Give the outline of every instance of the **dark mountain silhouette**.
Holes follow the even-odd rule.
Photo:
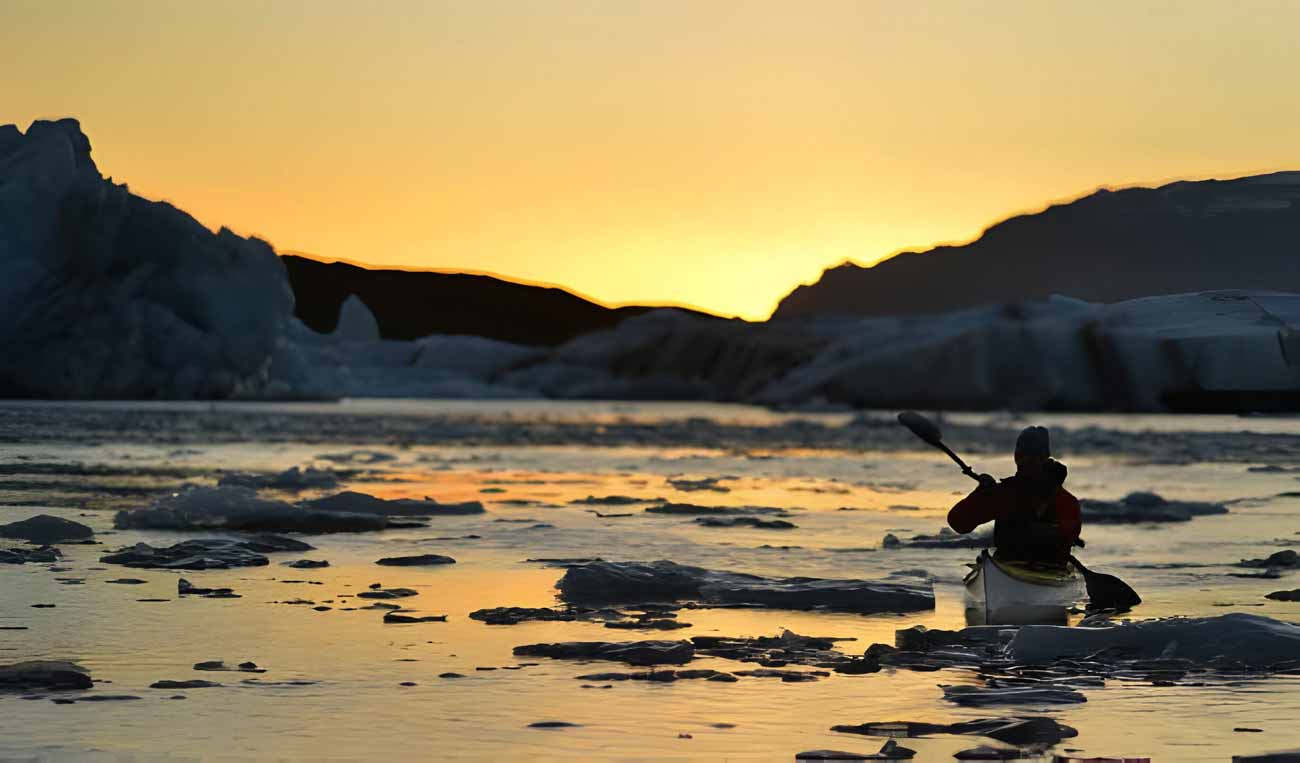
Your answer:
[[[1056,293],[1102,303],[1155,295],[1232,288],[1300,292],[1300,172],[1282,172],[1233,180],[1181,181],[1155,188],[1106,189],[1034,214],[1018,215],[990,227],[975,241],[961,246],[942,246],[923,253],[906,252],[867,268],[848,263],[825,271],[818,283],[798,287],[779,303],[774,319],[819,314],[898,314],[942,312],[986,304],[1041,299]]]
[[[335,329],[343,301],[355,293],[374,315],[383,338],[409,340],[433,334],[472,335],[531,345],[557,345],[582,334],[615,326],[623,320],[655,308],[642,306],[604,307],[559,288],[528,285],[483,275],[365,268],[342,262],[325,263],[301,255],[281,255],[296,299],[295,315],[313,330],[327,334]],[[688,311],[704,317],[703,312]]]

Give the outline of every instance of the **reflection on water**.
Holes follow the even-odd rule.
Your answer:
[[[576,676],[625,666],[514,658],[513,646],[541,642],[795,633],[854,638],[839,648],[857,654],[904,627],[959,628],[967,621],[962,578],[975,552],[968,549],[881,549],[881,538],[937,531],[964,478],[930,453],[854,454],[803,447],[741,452],[695,448],[568,446],[381,446],[394,459],[357,465],[318,460],[354,447],[323,430],[310,441],[206,443],[201,431],[178,431],[151,444],[77,440],[1,445],[3,521],[49,512],[94,525],[104,546],[66,546],[60,572],[43,565],[4,565],[0,625],[29,629],[0,631],[0,664],[28,659],[75,659],[103,681],[93,692],[139,696],[141,700],[63,705],[0,696],[0,755],[117,759],[229,758],[789,761],[801,749],[875,750],[883,740],[832,733],[831,725],[896,720],[943,722],[1011,714],[1047,714],[1080,730],[1061,747],[1085,755],[1147,755],[1163,760],[1227,760],[1231,755],[1300,746],[1300,683],[1294,678],[1212,680],[1197,686],[1113,680],[1078,706],[969,709],[945,703],[937,684],[976,683],[969,671],[884,671],[798,684],[754,677],[735,682],[589,682]],[[198,586],[233,588],[241,599],[179,598],[175,571],[130,570],[97,563],[104,550],[137,542],[172,543],[191,535],[111,530],[111,509],[147,502],[149,491],[215,482],[217,469],[275,470],[308,464],[350,471],[344,487],[382,496],[484,501],[488,514],[435,519],[429,527],[309,538],[328,569],[289,569],[279,563],[305,555],[273,555],[269,567],[182,573]],[[1107,499],[1138,488],[1203,500],[1257,499],[1232,505],[1232,513],[1171,525],[1087,527],[1087,562],[1098,570],[1119,573],[1144,595],[1138,616],[1209,615],[1238,610],[1298,621],[1297,604],[1262,598],[1291,582],[1228,577],[1237,559],[1267,555],[1300,532],[1295,499],[1271,497],[1297,488],[1292,472],[1247,472],[1247,463],[1137,464],[1121,455],[1070,460],[1074,492]],[[479,607],[552,605],[560,570],[523,562],[530,557],[656,559],[770,575],[879,578],[897,570],[924,569],[934,576],[938,607],[933,612],[877,616],[734,609],[682,610],[690,629],[667,633],[614,630],[592,621],[488,626],[467,617]],[[684,517],[645,514],[643,504],[616,506],[571,502],[614,495],[724,506],[756,505],[787,508],[794,529],[709,528]],[[415,589],[419,595],[401,602],[420,615],[448,615],[446,623],[384,624],[381,611],[358,609],[356,595],[374,583]],[[783,416],[737,407],[608,404],[600,416]],[[907,741],[921,760],[943,759],[985,740],[937,736]],[[458,564],[434,568],[379,568],[376,558],[414,553],[450,554]],[[516,417],[578,415],[570,405],[493,403]],[[194,662],[217,660],[260,664],[266,674],[195,673]],[[179,691],[148,689],[155,680],[197,678],[219,681],[223,686]],[[668,478],[711,478],[718,489],[680,490]],[[690,667],[736,670],[739,663],[706,657]],[[101,473],[41,468],[76,463],[113,467]],[[353,405],[357,417],[397,406],[390,401]],[[569,721],[578,727],[546,730],[526,727],[541,720]],[[132,406],[103,406],[128,429]],[[122,576],[145,579],[141,586],[108,583]]]
[[[985,606],[971,605],[968,601],[965,611],[965,624],[969,626],[1002,625],[1026,625],[1031,624],[1054,625],[1065,625],[1070,624],[1073,612],[1070,608],[1056,605],[1015,605],[1005,606],[991,612]]]

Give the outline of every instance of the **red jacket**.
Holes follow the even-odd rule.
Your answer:
[[[956,532],[964,534],[972,531],[981,524],[1010,516],[1019,511],[1030,509],[1025,498],[1010,480],[998,484],[980,487],[957,503],[948,513],[948,523]],[[1060,486],[1055,494],[1054,506],[1062,544],[1066,553],[1078,538],[1081,530],[1081,515],[1079,501],[1069,492]]]

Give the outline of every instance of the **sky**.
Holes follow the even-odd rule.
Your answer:
[[[476,271],[560,285],[607,304],[672,303],[762,320],[793,287],[846,260],[868,265],[898,251],[969,240],[998,219],[1106,187],[1300,168],[1300,99],[1293,95],[1300,64],[1300,2],[1235,1],[960,2],[705,0],[590,1],[564,0],[177,2],[173,0],[0,0],[0,124],[66,116],[80,118],[101,171],[146,197],[169,200],[206,224],[264,238],[279,250],[390,267]]]

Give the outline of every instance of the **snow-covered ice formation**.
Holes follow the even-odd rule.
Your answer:
[[[990,408],[1154,411],[1199,405],[1216,395],[1300,397],[1300,294],[1222,291],[1153,297],[1102,306],[1059,297],[1042,302],[980,308],[942,315],[889,318],[824,318],[760,324],[712,320],[665,308],[628,319],[615,328],[582,336],[555,348],[530,347],[473,336],[431,336],[409,342],[358,337],[374,320],[359,299],[347,302],[338,332],[320,336],[291,319],[271,375],[289,395],[492,398],[515,397],[724,400],[793,407],[819,401],[865,407]]]
[[[625,321],[616,328],[578,338],[556,349],[542,362],[523,366],[502,376],[510,385],[557,397],[689,398],[743,401],[793,407],[816,401],[871,407],[1163,410],[1185,399],[1218,394],[1300,395],[1300,294],[1224,291],[1153,297],[1101,306],[1058,296],[1042,302],[985,307],[938,315],[876,318],[819,318],[751,324],[711,321],[671,310],[654,311]]]
[[[77,398],[524,397],[730,400],[791,407],[824,404],[883,407],[1127,410],[1300,405],[1300,295],[1253,291],[1219,291],[1142,298],[1103,306],[1063,297],[931,315],[801,318],[754,323],[714,319],[671,309],[653,310],[555,347],[533,347],[472,336],[434,335],[410,341],[383,340],[371,310],[355,294],[343,303],[335,332],[319,335],[293,317],[294,302],[284,266],[268,244],[223,230],[213,233],[172,205],[143,199],[99,175],[77,121],[34,122],[24,135],[13,125],[0,126],[0,395]]]
[[[75,120],[35,121],[23,135],[14,125],[0,126],[0,394],[8,396],[87,397],[204,397],[261,396],[270,392],[271,359],[294,307],[282,263],[267,243],[241,237],[224,228],[214,234],[185,213],[164,202],[148,201],[101,177],[90,155],[90,143]]]
[[[1300,295],[1226,291],[1142,298],[1103,306],[1060,297],[1037,303],[988,307],[934,316],[825,321],[817,329],[828,341],[815,360],[766,385],[755,397],[760,402],[791,404],[817,397],[851,404],[884,406],[917,405],[966,408],[1165,409],[1177,395],[1242,392],[1295,392],[1300,389],[1300,350],[1295,339],[1300,323]]]
[[[170,204],[148,200],[101,176],[91,156],[90,143],[75,119],[33,122],[24,135],[15,125],[0,126],[0,396],[71,398],[281,398],[365,395],[445,397],[494,397],[536,394],[489,383],[486,378],[502,367],[539,354],[535,349],[474,337],[430,337],[413,342],[383,341],[370,310],[355,296],[345,302],[338,328],[332,335],[317,335],[293,317],[294,300],[282,261],[267,243],[222,229],[215,233]]]
[[[427,336],[413,341],[381,340],[376,320],[361,300],[354,295],[343,304],[338,328],[330,335],[317,334],[295,319],[290,322],[278,369],[284,369],[283,384],[298,396],[345,397],[513,398],[537,396],[537,392],[500,382],[497,377],[508,368],[544,357],[546,350],[481,337],[444,335]]]
[[[377,342],[382,338],[377,320],[362,300],[356,295],[351,295],[345,300],[340,309],[339,318],[335,331],[330,335],[339,340],[358,342]]]

